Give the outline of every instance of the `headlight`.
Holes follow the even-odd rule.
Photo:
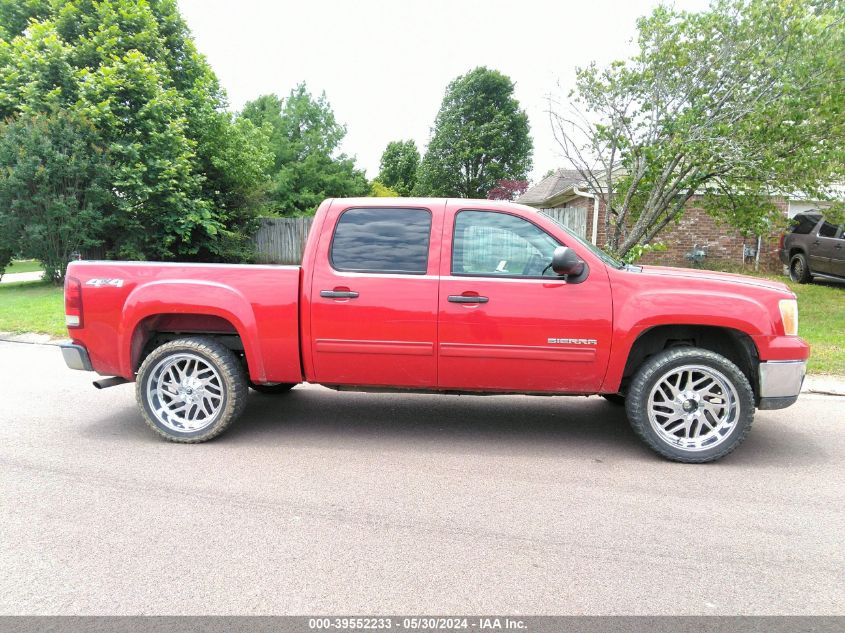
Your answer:
[[[779,301],[779,309],[784,330],[785,335],[797,335],[798,331],[798,308],[796,299],[785,299]]]

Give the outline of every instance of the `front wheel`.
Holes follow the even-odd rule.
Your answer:
[[[633,429],[650,448],[664,457],[678,462],[701,463],[717,460],[734,450],[746,437],[752,425],[754,413],[754,395],[748,380],[738,367],[726,358],[708,350],[686,347],[666,350],[652,356],[639,368],[632,381],[626,397],[626,410]]]
[[[194,443],[206,441],[222,433],[242,412],[246,403],[247,383],[242,367],[234,353],[215,339],[204,337],[191,337],[174,340],[162,345],[149,354],[140,367],[136,381],[136,396],[147,424],[158,434],[173,442]]]

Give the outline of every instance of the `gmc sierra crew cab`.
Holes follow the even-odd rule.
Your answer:
[[[326,199],[316,213],[300,266],[244,265],[80,261],[69,264],[65,285],[66,322],[72,341],[61,349],[68,366],[112,377],[94,382],[99,388],[133,380],[143,419],[159,435],[175,442],[199,443],[217,436],[242,413],[248,390],[280,394],[305,381],[340,390],[395,391],[458,394],[600,395],[625,407],[632,427],[650,448],[669,460],[706,463],[730,453],[747,435],[756,409],[786,408],[798,399],[810,347],[797,335],[797,300],[784,284],[769,280],[697,270],[623,264],[536,210],[512,203],[480,199]]]

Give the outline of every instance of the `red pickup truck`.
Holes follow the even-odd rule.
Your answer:
[[[61,350],[68,366],[115,377],[94,382],[99,388],[134,380],[140,409],[151,429],[176,442],[201,442],[217,436],[242,413],[249,387],[259,392],[282,393],[304,380],[340,390],[395,391],[464,394],[600,395],[625,407],[634,430],[656,453],[681,462],[708,462],[730,453],[749,433],[755,409],[786,408],[798,399],[810,347],[797,335],[797,301],[784,284],[756,278],[687,269],[624,265],[536,210],[506,201],[410,199],[326,199],[316,213],[301,266],[235,265],[134,262],[74,262],[68,268],[65,287],[66,321],[72,341]]]

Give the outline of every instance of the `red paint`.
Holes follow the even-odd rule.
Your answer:
[[[798,337],[784,335],[777,301],[794,297],[784,284],[735,275],[647,266],[638,272],[610,267],[551,220],[527,207],[499,201],[423,199],[326,200],[317,211],[300,267],[108,262],[73,262],[68,270],[68,313],[80,316],[82,326],[68,329],[71,337],[88,350],[96,372],[133,379],[149,337],[156,331],[199,332],[240,335],[252,380],[275,382],[320,382],[325,384],[475,391],[571,393],[616,392],[629,354],[638,336],[655,326],[689,324],[732,328],[750,336],[761,360],[806,360],[810,348]],[[484,210],[515,215],[531,222],[561,244],[571,247],[588,266],[590,275],[578,285],[555,278],[499,278],[453,275],[451,257],[455,215],[461,210]],[[337,218],[349,207],[394,207],[427,208],[433,216],[426,274],[373,274],[335,271],[328,258]],[[321,298],[321,290],[358,292],[355,298]],[[454,303],[449,296],[486,297],[486,303]],[[121,279],[122,286],[88,284],[91,279]]]

